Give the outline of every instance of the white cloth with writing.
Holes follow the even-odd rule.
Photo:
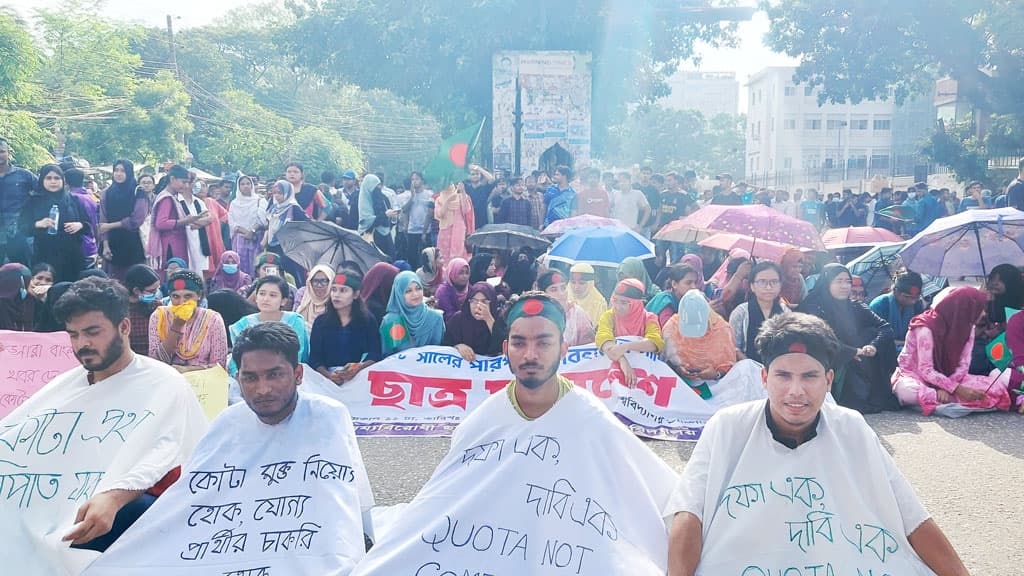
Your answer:
[[[930,516],[860,413],[827,403],[822,406],[816,437],[792,450],[774,440],[765,419],[766,399],[723,409],[708,421],[665,512],[669,518],[682,511],[693,513],[703,522],[703,550],[697,576],[766,576],[770,574],[866,574],[933,575],[910,546],[907,537]]]
[[[355,575],[525,574],[634,575],[663,575],[667,567],[667,536],[661,514],[678,476],[625,427],[589,392],[573,388],[540,418],[528,422],[516,413],[505,391],[492,395],[460,424],[453,435],[451,448],[428,482],[357,567]]]
[[[205,415],[187,381],[170,366],[137,354],[132,362],[119,373],[90,386],[85,369],[80,366],[60,375],[0,422],[0,528],[0,539],[5,546],[3,572],[22,576],[78,574],[99,553],[71,548],[60,539],[72,529],[77,511],[92,496],[114,489],[147,490],[161,480],[168,472],[185,463],[208,426]]]
[[[111,548],[86,571],[84,576],[119,576],[148,574],[263,576],[296,575],[347,576],[365,552],[361,513],[373,506],[373,498],[348,411],[343,405],[326,397],[300,393],[293,415],[276,425],[263,424],[245,403],[231,406],[216,419],[180,478]]]

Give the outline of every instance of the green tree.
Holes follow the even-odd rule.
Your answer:
[[[55,143],[53,135],[40,127],[31,114],[25,111],[12,111],[0,110],[0,135],[7,139],[13,151],[13,163],[34,170],[43,165],[53,161],[53,157],[49,151]]]
[[[199,165],[215,170],[235,170],[267,176],[280,174],[287,157],[293,126],[291,122],[255,102],[252,95],[240,90],[228,90],[216,97],[223,105],[209,117],[201,120],[191,142],[192,150]]]
[[[337,175],[349,169],[360,173],[364,168],[362,154],[358,149],[335,133],[325,128],[309,126],[299,129],[294,133],[290,148],[290,160],[300,161],[303,165],[308,179],[312,181],[318,178],[323,171],[331,171]]]
[[[52,160],[48,149],[55,143],[52,135],[40,127],[34,115],[23,108],[39,99],[40,92],[32,80],[41,63],[41,57],[28,31],[27,24],[11,12],[3,8],[0,12],[0,135],[8,140],[14,152],[15,162],[33,169]]]

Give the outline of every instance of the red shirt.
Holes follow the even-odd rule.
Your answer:
[[[609,195],[601,186],[591,189],[585,188],[581,188],[577,195],[576,203],[578,213],[607,218],[610,217],[610,206]]]

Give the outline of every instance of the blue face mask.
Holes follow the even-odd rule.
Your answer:
[[[238,273],[239,267],[237,264],[223,264],[222,268],[225,273],[229,275],[233,275]]]
[[[156,293],[151,294],[142,294],[139,298],[140,302],[145,303],[151,303],[155,301],[157,297]]]
[[[20,297],[22,300],[26,299],[27,295],[28,294],[26,289],[24,288],[19,289]]]

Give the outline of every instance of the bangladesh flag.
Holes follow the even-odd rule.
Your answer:
[[[912,206],[904,205],[893,205],[880,210],[876,211],[876,215],[881,215],[897,221],[908,222],[912,222],[916,217],[916,211]]]
[[[462,129],[443,141],[437,154],[426,166],[423,170],[423,179],[437,191],[451,183],[468,178],[468,167],[471,158],[479,144],[479,137],[483,127],[483,121],[479,123]]]
[[[1007,345],[1004,332],[990,343],[986,348],[987,355],[997,369],[1001,371],[1005,370],[1009,365],[1013,358],[1013,354]]]

